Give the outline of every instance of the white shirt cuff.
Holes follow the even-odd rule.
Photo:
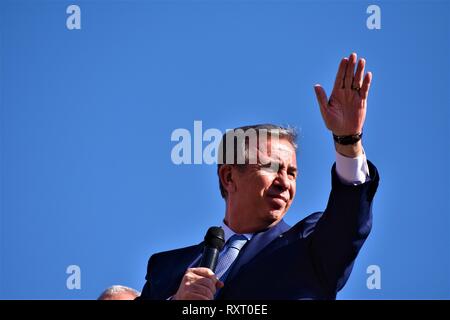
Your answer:
[[[350,185],[358,185],[364,183],[370,179],[369,174],[369,170],[365,153],[363,150],[363,154],[355,158],[350,158],[342,155],[336,152],[336,172],[342,183]]]

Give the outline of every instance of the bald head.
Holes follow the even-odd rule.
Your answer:
[[[108,288],[104,291],[102,293],[98,298],[97,300],[133,300],[137,297],[140,296],[140,292],[137,291],[129,287],[119,285],[115,285]]]

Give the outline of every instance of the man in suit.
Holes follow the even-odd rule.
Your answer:
[[[220,255],[215,273],[209,269],[198,267],[204,243],[184,248],[155,254],[149,260],[146,281],[140,299],[206,300],[219,299],[334,299],[349,277],[355,259],[370,231],[372,222],[372,203],[379,181],[377,170],[366,158],[361,139],[366,112],[367,98],[372,77],[371,73],[364,74],[365,59],[358,59],[354,53],[340,62],[332,94],[329,100],[320,84],[314,87],[322,116],[327,127],[333,134],[336,152],[336,161],[332,169],[332,188],[327,206],[324,212],[313,213],[292,227],[288,226],[283,219],[295,197],[297,172],[295,135],[291,130],[273,125],[264,125],[241,127],[242,131],[254,130],[260,139],[264,130],[269,130],[270,134],[265,147],[260,140],[253,148],[244,140],[243,150],[245,163],[240,165],[233,154],[231,163],[225,160],[230,152],[228,133],[224,135],[221,145],[218,169],[220,191],[226,202],[225,216],[222,224],[225,234],[225,245]],[[233,137],[233,149],[237,140]]]

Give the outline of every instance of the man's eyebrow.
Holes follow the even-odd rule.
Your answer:
[[[289,166],[288,169],[289,170],[295,172],[297,172],[297,170],[298,172],[297,167],[293,166]]]

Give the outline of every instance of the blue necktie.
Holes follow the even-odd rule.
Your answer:
[[[249,240],[243,235],[234,234],[227,242],[227,248],[225,252],[220,256],[216,269],[216,275],[220,280],[224,282],[227,276],[231,266],[237,257],[241,249],[245,244]]]

